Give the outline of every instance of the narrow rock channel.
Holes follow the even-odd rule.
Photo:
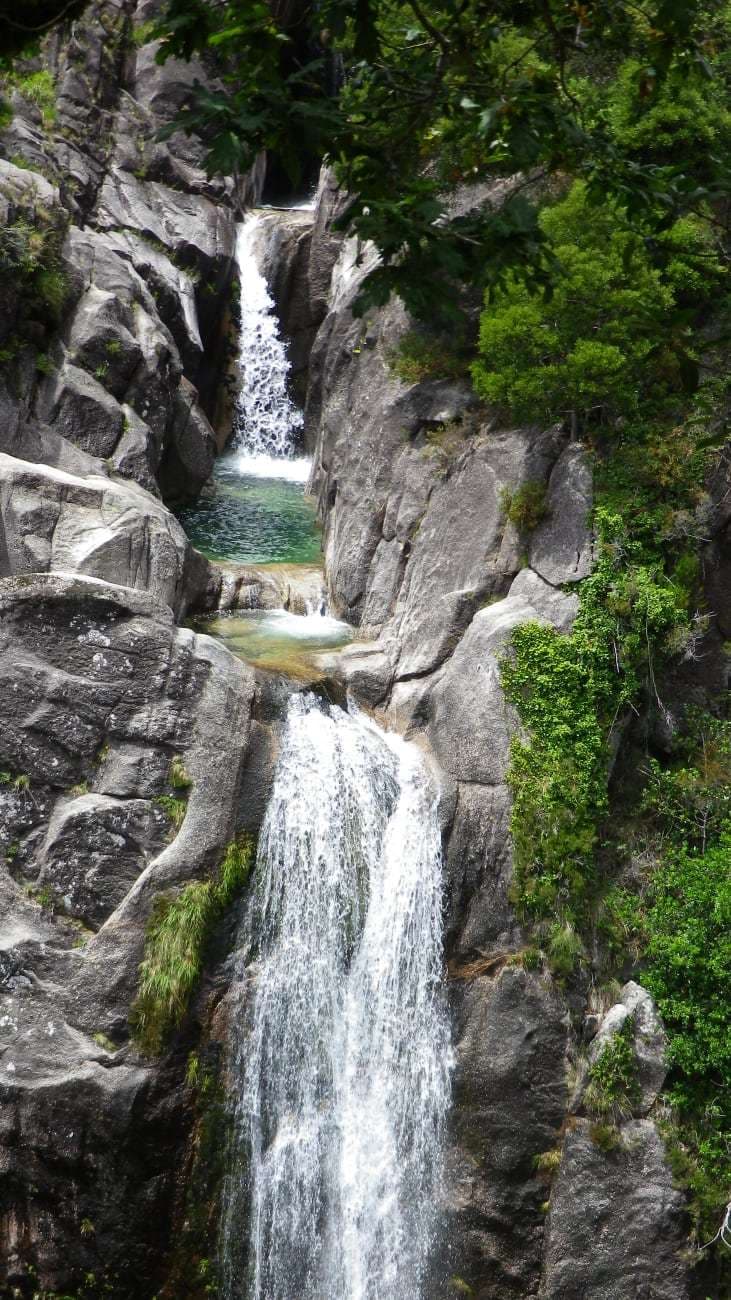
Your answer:
[[[518,420],[479,397],[465,364],[422,365],[420,324],[396,296],[363,310],[358,294],[379,263],[376,247],[343,230],[351,199],[324,165],[313,191],[285,199],[278,160],[263,153],[239,175],[210,175],[208,143],[171,126],[195,84],[215,98],[230,84],[216,58],[158,61],[161,0],[78,0],[0,86],[0,331],[0,1300],[644,1300],[724,1300],[723,1264],[699,1248],[694,1183],[682,1166],[668,1082],[678,1060],[627,898],[649,898],[659,853],[638,819],[606,824],[655,773],[689,772],[684,789],[699,790],[700,771],[677,745],[678,717],[709,716],[727,728],[731,573],[729,454],[718,433],[701,498],[672,521],[691,558],[656,579],[662,609],[694,569],[684,615],[694,635],[650,666],[643,693],[606,704],[605,804],[592,832],[592,889],[581,933],[560,885],[550,918],[521,901],[515,772],[531,760],[532,723],[521,709],[536,682],[547,689],[543,660],[509,691],[505,672],[522,634],[550,647],[556,690],[586,668],[585,590],[622,546],[601,536],[595,506],[607,489],[604,437],[581,438],[571,418]],[[550,860],[557,807],[573,829],[579,771],[558,754],[528,829]],[[503,201],[504,177],[494,185],[450,180],[450,203],[463,224]],[[703,751],[712,814],[727,816],[728,752],[718,730]],[[631,1078],[618,1105],[597,1109],[597,1078],[609,1058]],[[617,628],[642,585],[605,584]],[[621,636],[612,632],[611,681],[628,671]],[[465,293],[467,330],[476,339],[480,303]],[[578,835],[560,868],[574,870],[587,842]],[[613,929],[595,900],[613,890]],[[652,463],[657,480],[671,471],[661,447]],[[565,734],[576,718],[556,709]]]

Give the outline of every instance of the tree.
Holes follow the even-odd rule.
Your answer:
[[[0,0],[0,59],[10,59],[16,56],[28,45],[29,41],[36,40],[65,18],[77,17],[85,5],[85,0],[24,0],[23,5],[18,5],[17,0]]]
[[[382,264],[369,275],[360,306],[384,302],[394,289],[417,315],[455,306],[458,285],[490,286],[516,274],[549,285],[553,268],[537,213],[540,187],[568,173],[584,180],[589,204],[620,203],[645,240],[670,226],[683,214],[713,203],[729,191],[729,169],[716,130],[703,132],[681,153],[673,147],[675,105],[686,106],[684,125],[725,86],[729,17],[722,0],[584,0],[493,0],[303,0],[297,5],[246,0],[170,0],[158,28],[159,58],[216,55],[225,87],[218,93],[195,86],[191,104],[176,123],[210,140],[209,168],[218,172],[244,171],[262,148],[279,157],[296,182],[300,160],[328,155],[352,199],[342,224],[379,247]],[[459,212],[450,208],[448,194],[457,184],[493,182],[500,201]],[[663,149],[652,143],[660,121]],[[615,92],[621,71],[622,99]]]

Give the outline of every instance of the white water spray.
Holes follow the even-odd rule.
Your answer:
[[[256,246],[262,227],[262,216],[252,212],[238,229],[236,252],[240,289],[240,312],[239,363],[241,374],[233,448],[240,472],[265,476],[281,476],[306,479],[310,463],[304,458],[295,458],[295,433],[303,425],[303,416],[288,395],[289,364],[285,345],[280,336],[274,305],[257,259]]]
[[[247,958],[256,954],[242,981],[233,1070],[239,1088],[233,1168],[226,1185],[222,1259],[224,1293],[228,1300],[419,1300],[433,1240],[451,1057],[441,986],[441,855],[435,800],[418,750],[360,715],[350,716],[305,695],[291,701],[272,793],[260,839],[255,896],[246,925]]]

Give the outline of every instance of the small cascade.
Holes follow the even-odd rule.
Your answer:
[[[254,897],[244,928],[244,972],[234,1029],[233,1076],[237,1087],[235,1156],[226,1187],[222,1241],[223,1290],[227,1300],[420,1300],[433,1239],[451,1061],[447,1021],[442,1000],[442,903],[440,840],[435,801],[418,749],[367,720],[299,694],[291,702],[271,797],[260,839]]]
[[[289,363],[285,345],[281,338],[273,301],[257,259],[257,242],[261,238],[264,219],[257,213],[251,213],[239,227],[236,252],[240,289],[240,313],[239,360],[241,383],[237,406],[233,449],[239,473],[306,479],[309,469],[309,460],[295,457],[295,434],[303,425],[303,415],[290,399],[288,392]]]

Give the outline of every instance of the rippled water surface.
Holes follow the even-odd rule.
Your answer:
[[[218,458],[214,471],[214,491],[201,496],[197,502],[179,511],[179,518],[193,545],[212,560],[242,564],[276,562],[318,564],[321,558],[320,536],[314,503],[305,493],[302,473],[294,477],[266,477],[258,466],[256,473],[246,472],[251,468],[234,453]],[[305,462],[288,462],[294,476],[298,466]]]
[[[329,616],[320,614],[298,615],[282,610],[265,611],[242,611],[199,622],[197,628],[222,641],[233,654],[262,668],[285,672],[291,675],[311,681],[318,678],[318,656],[341,647],[352,639],[353,629],[347,624]]]

